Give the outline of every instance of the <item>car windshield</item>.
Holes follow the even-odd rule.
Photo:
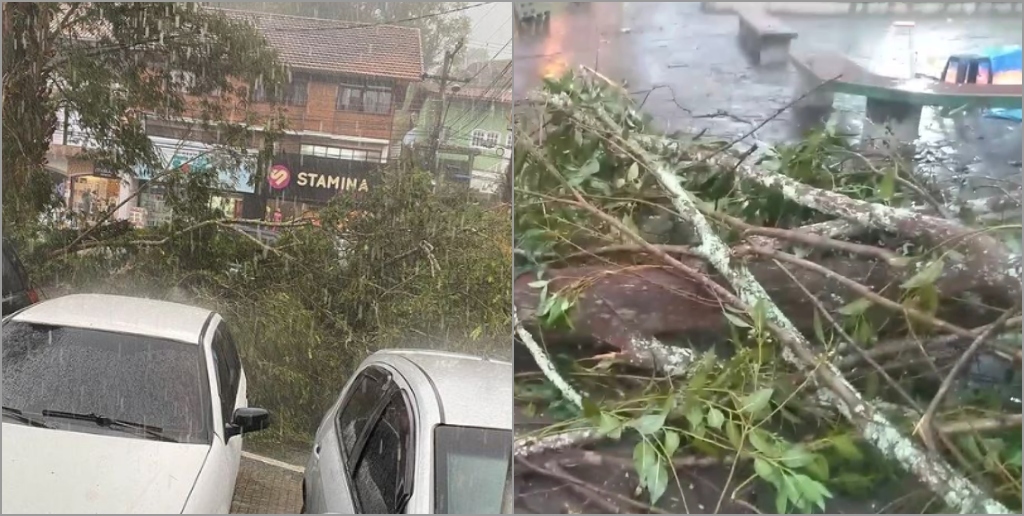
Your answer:
[[[501,514],[502,497],[510,465],[513,435],[511,431],[457,426],[440,425],[435,430],[435,512],[441,514]]]
[[[207,378],[200,346],[149,337],[67,327],[39,325],[9,320],[2,329],[2,398],[4,406],[19,410],[27,416],[39,417],[44,410],[96,415],[159,428],[162,435],[182,443],[209,443],[211,438],[210,402],[206,386]],[[145,432],[124,431],[124,426],[113,428],[90,421],[47,416],[46,422],[56,428],[84,432],[115,433],[119,436],[147,438]]]

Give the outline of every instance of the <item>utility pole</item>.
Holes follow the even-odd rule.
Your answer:
[[[437,117],[431,137],[430,165],[431,171],[439,183],[441,178],[438,170],[441,133],[447,112],[447,91],[450,82],[468,82],[468,80],[454,79],[450,77],[451,68],[455,57],[462,48],[464,44],[464,40],[460,39],[452,50],[446,51],[444,57],[440,76],[424,75],[424,78],[434,78],[439,80],[440,88],[440,105],[438,106]]]

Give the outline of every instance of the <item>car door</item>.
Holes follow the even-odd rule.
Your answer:
[[[230,332],[219,316],[215,316],[207,331],[209,342],[208,362],[210,379],[212,419],[214,423],[214,434],[209,453],[191,494],[187,512],[225,513],[229,512],[239,469],[242,441],[240,434],[228,438],[227,428],[231,421],[234,409],[245,406],[243,376],[240,364]]]
[[[356,506],[359,514],[403,514],[412,495],[415,462],[414,415],[409,392],[399,387],[390,390],[379,416],[370,430],[365,433],[360,444],[356,446],[358,455],[353,455],[347,463]]]
[[[387,371],[372,364],[358,371],[345,387],[334,410],[326,415],[316,436],[311,456],[306,468],[304,491],[306,513],[354,513],[354,503],[347,474],[346,457],[354,452],[356,443],[365,430],[372,425],[374,415],[378,413],[383,401],[382,395],[388,387],[392,375]]]
[[[218,366],[218,377],[222,417],[225,426],[231,424],[235,410],[248,406],[246,378],[232,333],[227,325],[222,320],[217,328],[212,346],[212,350],[216,361],[224,366]],[[228,440],[226,444],[228,461],[231,468],[232,490],[234,480],[237,476],[243,444],[243,435],[238,435]]]

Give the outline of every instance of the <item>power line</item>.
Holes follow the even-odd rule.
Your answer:
[[[481,2],[471,5],[440,12],[398,20],[333,27],[291,28],[273,27],[261,29],[262,31],[271,32],[304,32],[327,31],[336,30],[334,31],[361,29],[383,26],[391,26],[404,23],[443,16],[479,7],[493,3],[494,2]],[[349,23],[339,20],[333,20],[321,18],[313,18],[315,19],[340,23]],[[270,16],[283,16],[270,13],[264,13]],[[289,15],[282,15],[287,16],[296,17]]]

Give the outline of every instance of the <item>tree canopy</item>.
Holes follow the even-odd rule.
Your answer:
[[[29,221],[54,201],[52,184],[45,170],[46,154],[58,125],[57,111],[77,115],[77,124],[96,145],[86,152],[95,163],[120,172],[139,164],[159,165],[145,129],[145,116],[152,114],[171,119],[191,118],[203,123],[215,120],[226,145],[244,124],[225,124],[224,110],[236,107],[224,100],[247,98],[243,89],[257,80],[274,85],[286,76],[275,54],[255,28],[193,3],[12,3],[3,5],[3,207],[5,224]],[[199,102],[187,102],[190,96]]]

